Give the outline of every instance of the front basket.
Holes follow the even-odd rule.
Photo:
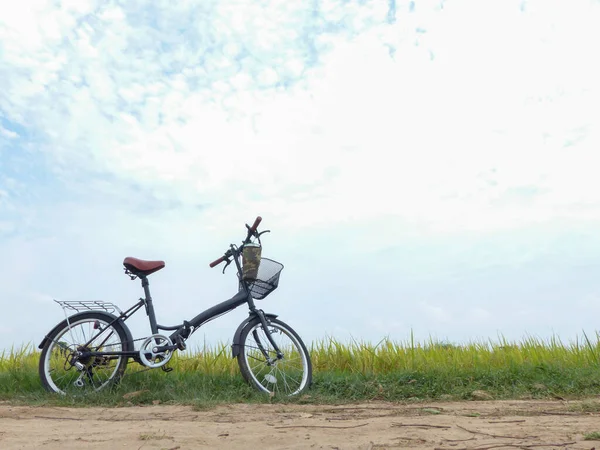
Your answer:
[[[267,258],[261,258],[256,279],[247,282],[251,295],[255,300],[259,300],[263,299],[278,287],[280,274],[284,267],[283,264]]]

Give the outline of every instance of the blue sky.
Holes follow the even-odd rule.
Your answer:
[[[140,287],[121,274],[124,256],[166,260],[167,267],[150,278],[160,323],[174,324],[235,293],[235,278],[207,267],[258,213],[272,232],[265,240],[263,254],[285,263],[280,288],[260,306],[278,314],[309,341],[329,336],[376,341],[385,336],[398,340],[434,337],[456,342],[487,338],[559,335],[566,340],[599,330],[596,318],[600,312],[600,196],[597,155],[600,144],[600,68],[595,57],[600,36],[600,4],[596,1],[453,0],[449,1],[154,1],[30,1],[0,6],[0,250],[4,266],[0,272],[0,349],[41,339],[63,314],[51,300],[105,299],[126,307],[141,295]],[[227,342],[247,312],[241,308],[198,331],[192,344]],[[148,331],[141,314],[131,325],[139,338]]]

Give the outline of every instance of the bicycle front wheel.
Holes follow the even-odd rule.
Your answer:
[[[288,325],[278,319],[267,319],[268,326],[266,330],[258,319],[246,326],[241,335],[240,340],[241,348],[237,358],[241,373],[246,380],[258,390],[272,395],[295,396],[304,392],[312,384],[312,366],[309,353],[299,335]],[[277,358],[277,353],[267,337],[268,332],[282,354],[282,358]]]

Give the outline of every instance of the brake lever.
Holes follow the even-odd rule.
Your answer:
[[[265,233],[269,233],[270,231],[271,230],[266,230],[256,234],[256,237],[258,241],[259,245],[263,246],[261,241],[260,236]]]
[[[224,274],[227,267],[231,264],[232,260],[228,258],[227,260],[226,258],[226,263],[224,267],[223,266],[222,274]]]

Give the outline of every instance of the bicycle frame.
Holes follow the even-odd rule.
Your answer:
[[[229,299],[207,309],[188,321],[184,320],[181,325],[167,326],[158,324],[149,287],[149,282],[147,276],[139,275],[144,291],[145,298],[140,298],[138,302],[120,314],[104,328],[98,330],[98,334],[90,338],[82,347],[87,347],[107,328],[119,320],[125,321],[144,306],[148,317],[152,335],[158,334],[159,330],[174,331],[169,337],[173,345],[156,347],[158,352],[178,350],[185,350],[184,343],[189,337],[193,333],[204,324],[217,317],[229,312],[245,303],[249,306],[251,319],[253,315],[259,318],[260,322],[266,329],[268,325],[266,317],[277,317],[271,314],[266,314],[261,310],[257,309],[246,282],[241,279],[242,268],[238,257],[243,249],[244,244],[237,248],[231,243],[232,255],[237,268],[238,279],[243,281],[239,284],[243,287],[238,293]],[[115,357],[124,356],[138,361],[139,351],[132,350],[128,351],[111,352],[101,351],[97,352],[85,351],[79,352],[78,356],[82,358],[93,357]],[[284,357],[270,333],[266,333],[267,337],[277,354],[278,359]],[[249,321],[248,319],[239,326],[235,336],[239,336],[241,330]],[[235,337],[233,355],[236,356]],[[39,345],[42,349],[45,340]]]

